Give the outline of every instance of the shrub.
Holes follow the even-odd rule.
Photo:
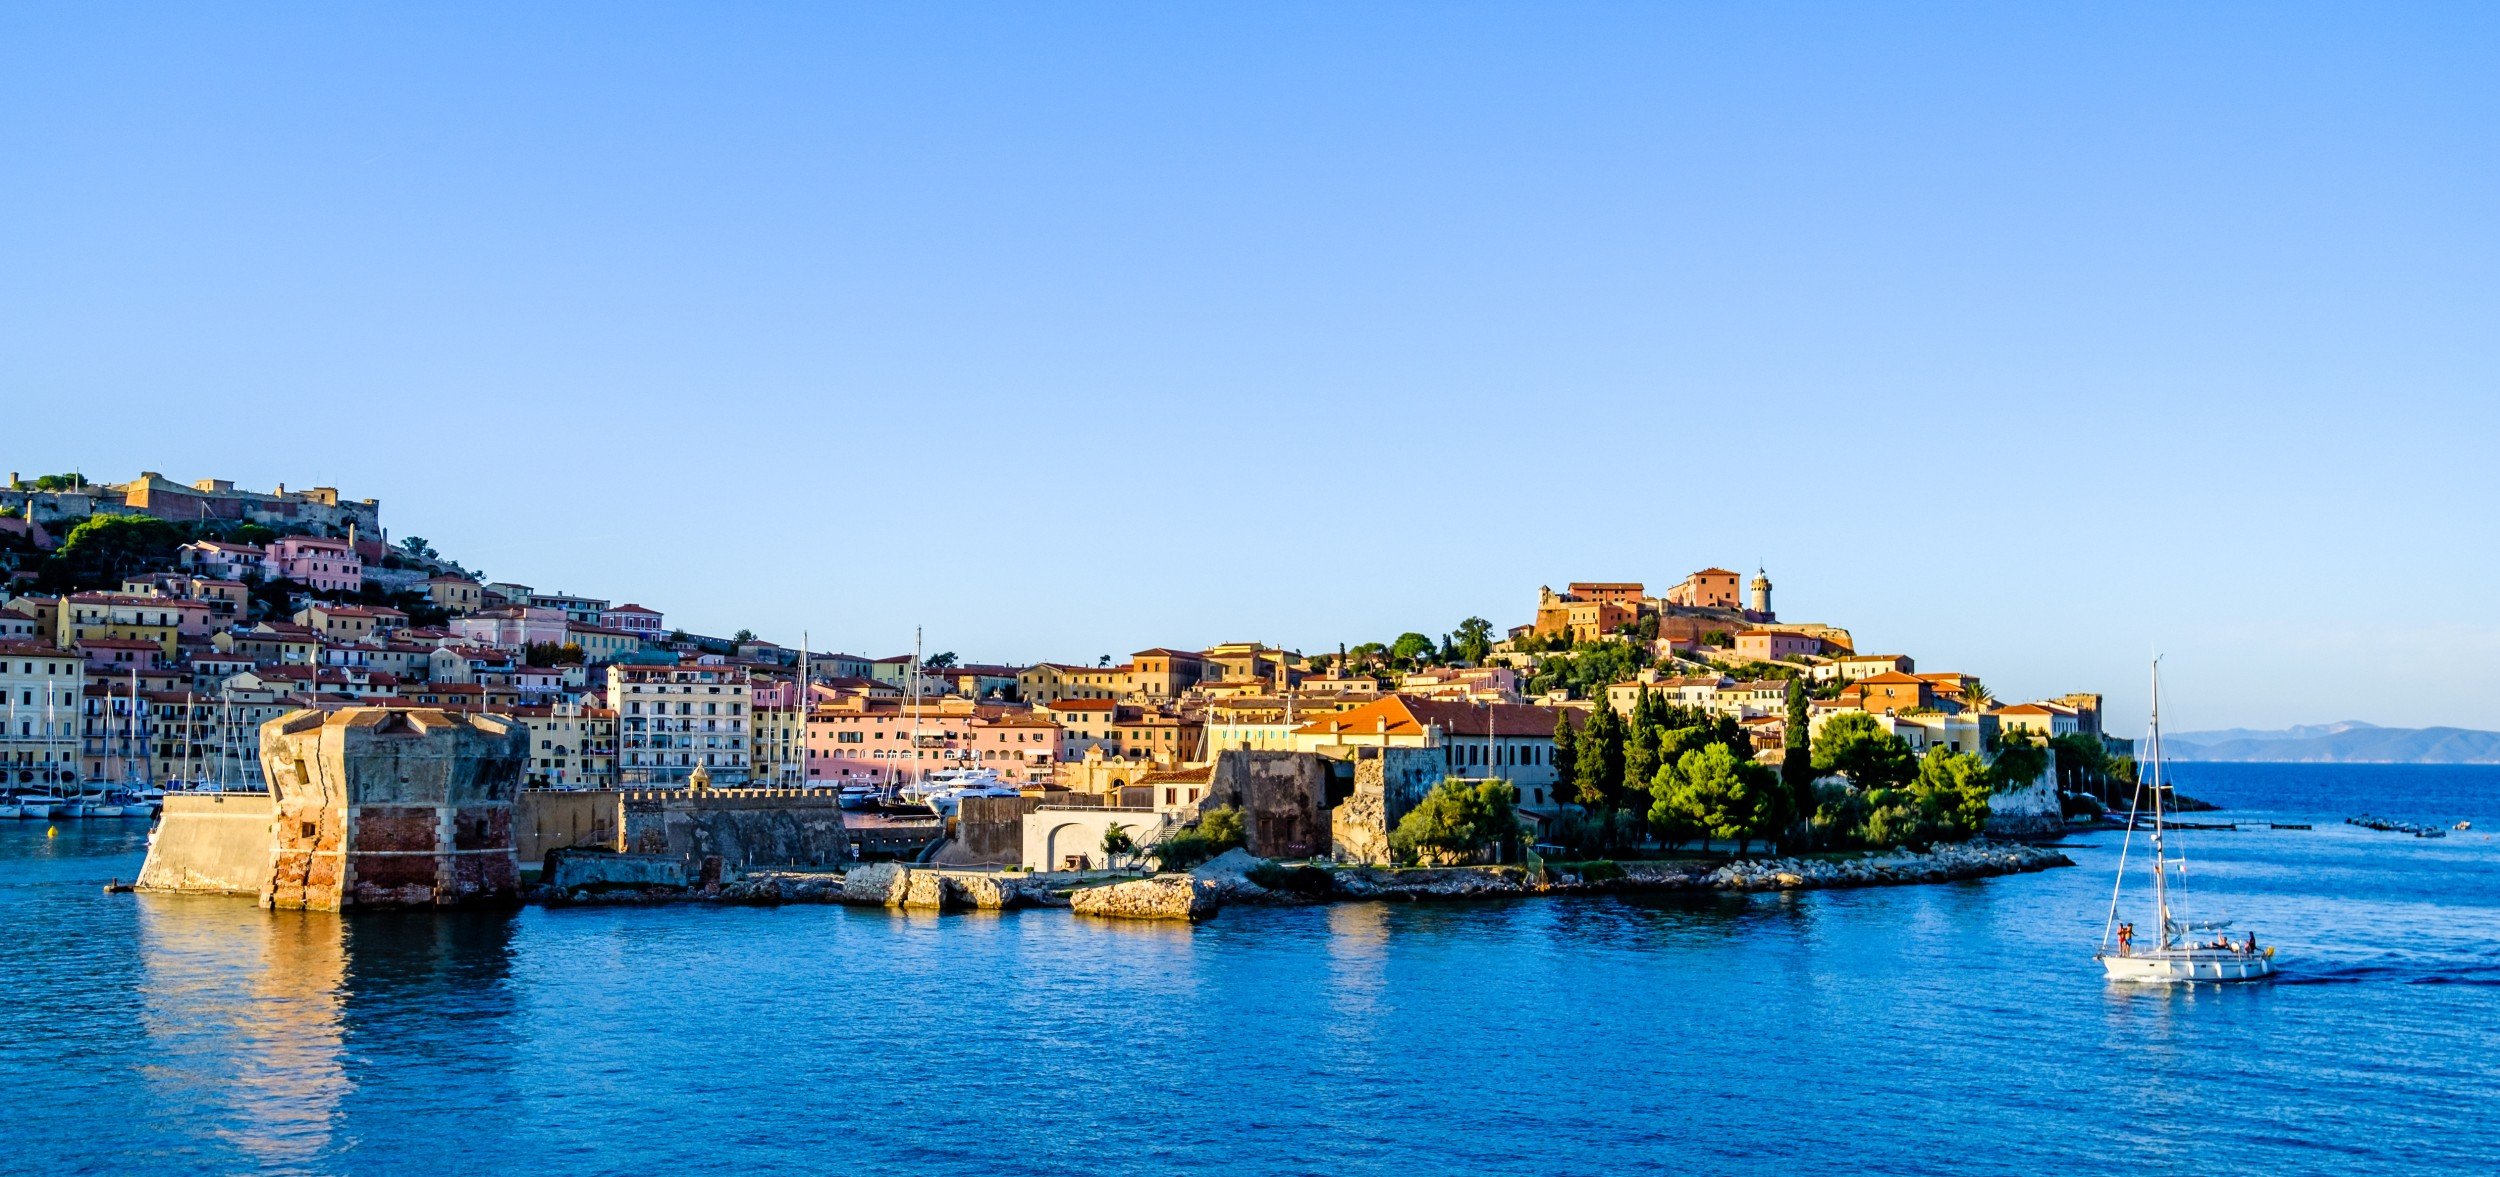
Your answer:
[[[1271,862],[1262,862],[1247,872],[1247,879],[1265,889],[1317,898],[1327,896],[1333,891],[1334,878],[1327,870],[1309,865],[1288,867]]]
[[[1154,849],[1162,870],[1170,871],[1187,870],[1244,844],[1241,811],[1232,807],[1219,807],[1205,812],[1199,818],[1164,838]]]

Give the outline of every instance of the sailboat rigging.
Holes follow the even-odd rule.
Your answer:
[[[2150,984],[2250,981],[2275,975],[2274,946],[2261,946],[2253,932],[2236,941],[2219,930],[2223,925],[2196,925],[2181,919],[2177,907],[2178,880],[2184,879],[2186,858],[2172,856],[2164,817],[2174,791],[2167,774],[2161,734],[2159,660],[2152,667],[2152,700],[2147,752],[2137,784],[2099,950],[2095,954],[2111,981]],[[2134,923],[2120,921],[2122,891],[2137,829],[2146,828],[2151,846],[2151,907],[2156,933],[2151,948],[2138,950]],[[2199,931],[2215,931],[2212,940],[2196,940]]]

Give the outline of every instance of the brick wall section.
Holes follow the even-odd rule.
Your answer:
[[[262,731],[263,765],[274,792],[270,877],[261,897],[264,906],[324,910],[402,907],[442,907],[514,901],[520,877],[513,842],[513,811],[527,759],[527,730],[514,721],[490,715],[458,715],[431,708],[355,707],[332,712],[299,711],[270,722]]]

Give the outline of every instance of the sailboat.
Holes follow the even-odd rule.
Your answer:
[[[2186,863],[2183,852],[2174,858],[2167,840],[2164,817],[2173,789],[2166,772],[2159,716],[2159,666],[2156,658],[2152,673],[2152,705],[2144,772],[2140,772],[2100,948],[2095,954],[2110,981],[2144,984],[2253,981],[2275,976],[2274,946],[2261,946],[2253,932],[2236,941],[2219,924],[2192,924],[2180,916],[2179,901]],[[2119,918],[2128,861],[2138,828],[2147,829],[2150,838],[2151,908],[2155,937],[2149,948],[2137,945],[2135,924]]]

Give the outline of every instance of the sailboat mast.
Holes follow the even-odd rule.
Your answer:
[[[923,632],[921,627],[916,626],[914,653],[909,667],[912,717],[912,738],[910,742],[911,784],[916,787],[921,781],[920,753]]]
[[[792,702],[793,714],[790,721],[796,724],[797,739],[795,752],[798,762],[792,765],[793,785],[805,785],[804,765],[806,741],[805,725],[812,696],[810,649],[811,639],[808,631],[803,630],[799,682]]]
[[[2150,729],[2153,815],[2152,835],[2155,909],[2159,921],[2158,942],[2163,949],[2172,946],[2172,922],[2167,896],[2167,878],[2171,864],[2165,852],[2163,794],[2168,785],[2164,772],[2159,711],[2160,706],[2158,664],[2156,658],[2151,685],[2152,696]]]

